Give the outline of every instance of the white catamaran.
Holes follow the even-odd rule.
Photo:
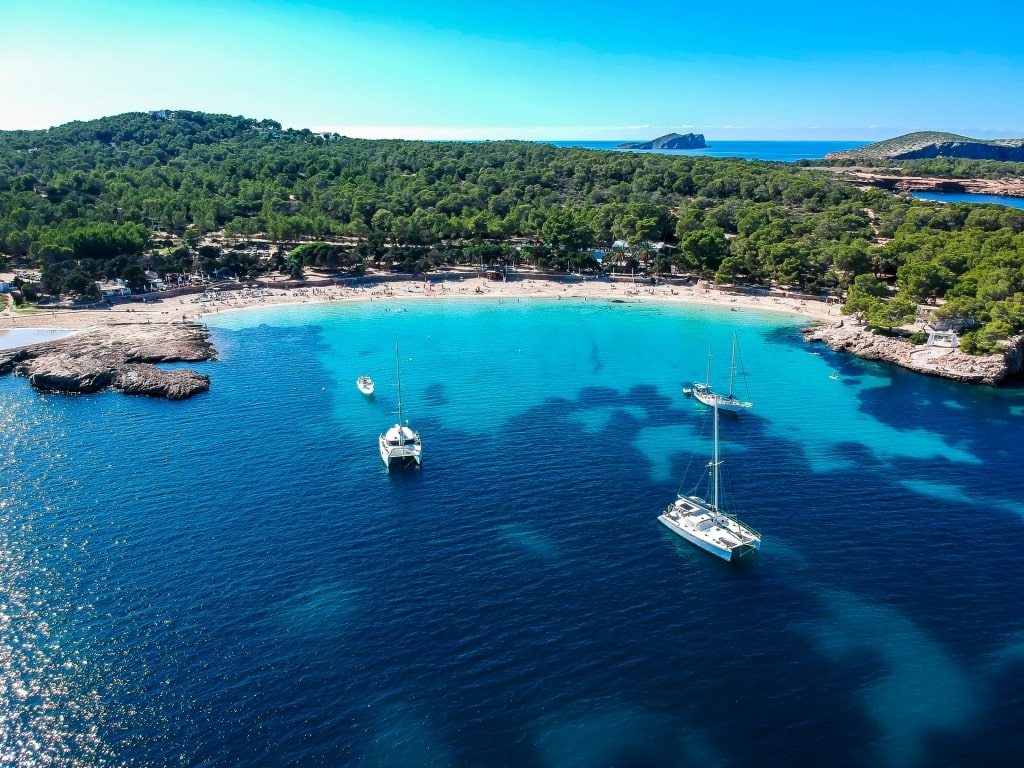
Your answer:
[[[734,389],[736,371],[737,349],[737,341],[735,333],[733,339],[729,391],[727,395],[717,394],[711,389],[710,382],[711,360],[711,350],[709,349],[705,383],[694,382],[689,388],[682,388],[685,395],[694,397],[700,402],[710,407],[716,405],[720,409],[732,412],[739,412],[753,407],[753,403],[748,400],[742,400],[735,396]]]
[[[736,562],[756,554],[761,547],[762,535],[725,511],[720,504],[720,467],[722,463],[719,454],[718,404],[714,402],[714,436],[712,461],[706,466],[711,476],[711,499],[694,495],[684,496],[680,493],[657,519],[669,529],[694,545],[726,561]]]
[[[392,465],[405,466],[421,466],[422,443],[419,433],[411,429],[407,424],[403,424],[403,415],[401,394],[400,365],[398,344],[396,341],[396,367],[398,387],[398,421],[385,432],[379,435],[379,449],[381,458],[386,468],[390,471]]]

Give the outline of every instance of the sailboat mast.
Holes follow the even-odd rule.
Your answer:
[[[717,396],[714,401],[714,428],[713,433],[714,437],[713,448],[713,507],[716,513],[719,511],[719,431],[718,408]]]
[[[399,417],[398,422],[400,426],[403,420],[401,392],[400,365],[399,346],[396,340],[396,364],[397,380],[398,402],[398,413]]]
[[[710,371],[712,355],[712,351],[709,345],[709,350],[706,371],[706,375],[705,386],[710,390]]]
[[[730,374],[729,397],[733,397],[734,391],[734,383],[736,367],[736,358],[737,340],[735,332],[733,337]]]

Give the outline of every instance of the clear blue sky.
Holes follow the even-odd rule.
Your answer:
[[[334,130],[351,136],[425,138],[618,139],[649,138],[669,132],[702,132],[710,139],[880,139],[915,130],[943,130],[981,138],[1024,137],[1024,1],[995,0],[984,4],[890,0],[853,3],[692,2],[460,1],[205,0],[201,2],[125,0],[0,0],[0,129],[39,128],[129,111],[189,109],[275,119],[288,127]]]

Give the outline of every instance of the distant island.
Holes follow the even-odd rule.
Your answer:
[[[664,149],[702,149],[708,147],[703,134],[688,133],[684,135],[671,133],[646,142],[630,142],[617,145],[617,149],[634,149],[641,150]]]
[[[917,159],[950,158],[1009,161],[1024,161],[1024,139],[1007,139],[981,140],[950,133],[925,131],[911,133],[854,149],[826,154],[825,160],[864,159],[911,160]]]

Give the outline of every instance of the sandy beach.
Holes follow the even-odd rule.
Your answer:
[[[663,284],[654,286],[623,281],[576,279],[572,281],[527,277],[501,282],[467,273],[462,277],[442,280],[428,276],[421,280],[374,278],[350,286],[330,284],[286,285],[284,278],[259,280],[264,287],[256,289],[215,287],[167,296],[159,293],[144,295],[145,301],[120,299],[109,306],[92,309],[70,309],[66,308],[15,310],[7,295],[0,297],[5,302],[0,314],[0,330],[18,328],[59,329],[73,330],[113,324],[138,323],[201,322],[209,314],[275,306],[335,302],[382,301],[402,301],[422,299],[504,299],[521,298],[673,302],[724,308],[736,311],[775,311],[804,316],[809,320],[829,322],[840,320],[839,308],[819,301],[783,296],[754,296],[717,289]]]

